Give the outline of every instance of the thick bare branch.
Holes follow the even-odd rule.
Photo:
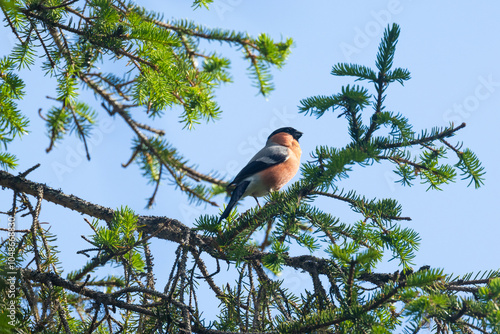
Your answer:
[[[31,280],[39,283],[55,285],[93,299],[98,303],[106,305],[110,305],[147,315],[154,316],[154,312],[137,305],[130,304],[116,298],[111,295],[83,287],[77,284],[64,279],[53,273],[43,273],[28,269],[20,269],[22,274],[25,279]]]

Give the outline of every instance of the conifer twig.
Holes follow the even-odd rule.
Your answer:
[[[382,149],[389,149],[408,146],[419,145],[434,141],[435,140],[445,138],[452,136],[456,132],[465,127],[467,123],[462,123],[462,124],[454,128],[449,129],[435,135],[421,138],[407,142],[396,143],[380,145]]]

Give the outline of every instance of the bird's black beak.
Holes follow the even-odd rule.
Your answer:
[[[304,134],[303,133],[299,131],[295,131],[294,135],[293,136],[295,140],[296,138],[297,142],[299,138],[302,138],[300,137]]]

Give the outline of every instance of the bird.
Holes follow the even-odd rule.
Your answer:
[[[234,187],[229,203],[220,217],[219,222],[228,217],[233,208],[240,199],[249,196],[253,196],[257,201],[257,197],[261,197],[280,189],[294,177],[298,171],[300,165],[301,149],[298,140],[304,134],[292,127],[283,127],[276,130],[270,134],[264,147],[252,157],[248,163],[236,176],[228,186],[229,189]]]

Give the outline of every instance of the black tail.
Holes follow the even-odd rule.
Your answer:
[[[248,186],[250,182],[251,181],[245,181],[240,183],[239,183],[233,191],[229,202],[226,208],[222,214],[219,220],[219,222],[228,217],[231,211],[236,204],[243,195]]]

